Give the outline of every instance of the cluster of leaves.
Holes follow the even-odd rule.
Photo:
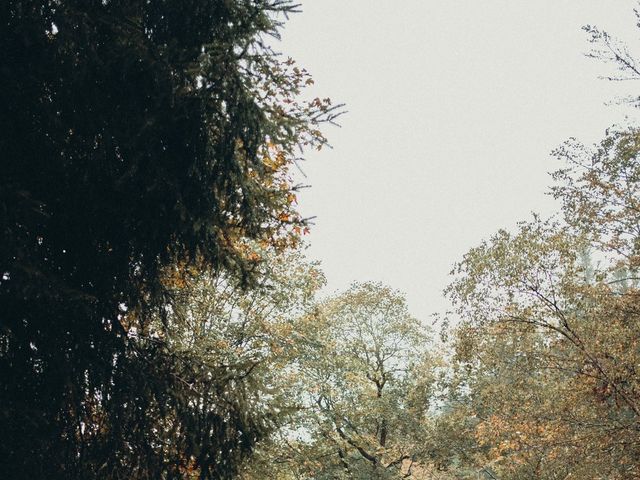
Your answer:
[[[193,461],[202,478],[227,478],[265,429],[258,417],[246,409],[248,394],[241,385],[247,365],[224,369],[217,360],[204,369],[197,349],[184,348],[175,329],[181,329],[169,274],[175,268],[184,279],[192,268],[207,272],[234,288],[260,282],[260,256],[252,241],[265,250],[292,245],[306,226],[295,210],[295,188],[288,171],[304,147],[320,147],[326,143],[317,125],[334,118],[337,107],[323,100],[299,101],[297,95],[312,82],[306,73],[278,56],[266,44],[297,5],[288,0],[133,0],[7,0],[0,5],[0,46],[4,52],[0,68],[0,148],[3,152],[0,189],[0,472],[11,478],[176,478],[184,475],[185,461]],[[221,450],[239,452],[219,463]]]

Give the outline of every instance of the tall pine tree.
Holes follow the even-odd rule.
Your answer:
[[[286,172],[299,146],[321,146],[325,141],[316,124],[333,116],[329,101],[300,102],[296,96],[310,80],[307,73],[275,55],[264,42],[270,36],[277,36],[283,20],[296,6],[288,0],[6,0],[0,7],[0,152],[0,471],[8,478],[181,478],[196,470],[201,478],[228,478],[267,425],[244,410],[241,384],[229,390],[229,379],[211,377],[206,387],[223,398],[213,409],[204,408],[192,381],[203,372],[187,358],[177,358],[160,336],[143,336],[145,326],[172,310],[163,279],[169,265],[177,272],[192,267],[227,270],[250,284],[253,261],[246,248],[246,241],[259,240],[277,245],[285,244],[303,223],[293,208],[293,185]],[[135,316],[139,330],[133,334],[124,320]]]

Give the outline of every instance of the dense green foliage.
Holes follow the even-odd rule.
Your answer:
[[[182,273],[194,265],[205,271],[224,269],[245,284],[255,281],[255,259],[247,245],[249,239],[285,246],[303,224],[293,208],[295,189],[286,172],[299,147],[324,144],[316,125],[330,116],[328,101],[297,102],[296,96],[311,79],[291,61],[281,62],[264,43],[266,36],[277,36],[282,19],[296,7],[288,0],[101,1],[7,0],[0,5],[0,85],[0,149],[2,153],[0,194],[0,472],[8,478],[171,478],[183,476],[183,467],[193,461],[204,478],[228,477],[264,430],[259,420],[246,413],[235,390],[208,410],[191,384],[203,373],[161,336],[152,342],[148,335],[154,322],[168,325],[171,299],[163,279],[172,264]],[[212,395],[219,394],[228,376],[218,376],[207,387]],[[157,423],[171,419],[173,436],[167,441]],[[133,316],[138,330],[134,336],[127,325]],[[222,463],[217,452],[223,448],[229,452]]]

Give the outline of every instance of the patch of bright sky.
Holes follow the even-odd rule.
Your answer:
[[[633,13],[636,2],[624,0],[477,0],[302,0],[302,14],[294,15],[283,30],[283,41],[277,48],[309,70],[316,81],[315,93],[347,104],[348,113],[341,118],[342,129],[326,128],[334,149],[310,154],[303,168],[312,187],[301,196],[302,213],[317,216],[310,238],[310,257],[321,261],[328,280],[327,292],[344,289],[353,281],[379,280],[406,293],[412,313],[426,321],[433,312],[447,310],[448,302],[441,296],[453,264],[468,250],[500,228],[512,228],[535,211],[547,215],[556,210],[553,200],[545,194],[550,184],[549,172],[561,166],[548,154],[572,135],[589,144],[600,140],[608,126],[625,123],[625,116],[638,116],[637,111],[627,106],[605,105],[619,96],[638,91],[639,83],[601,81],[597,76],[611,74],[613,68],[584,56],[590,47],[581,26],[594,23],[633,46],[640,38]]]

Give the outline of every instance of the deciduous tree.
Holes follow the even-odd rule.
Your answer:
[[[298,394],[300,413],[280,439],[286,446],[266,451],[268,461],[278,458],[282,463],[274,465],[277,470],[295,472],[294,478],[320,479],[339,478],[365,479],[411,477],[424,448],[422,423],[426,417],[434,378],[434,362],[426,353],[428,338],[422,325],[409,314],[404,297],[390,288],[376,283],[353,284],[350,289],[321,303],[312,318],[306,342],[296,363],[300,383]],[[280,478],[272,470],[261,474],[269,478]]]
[[[640,445],[637,441],[640,399],[637,373],[638,357],[638,238],[638,184],[640,177],[637,130],[611,132],[603,142],[591,150],[572,141],[556,152],[568,165],[556,174],[554,193],[562,202],[565,221],[535,221],[523,223],[514,235],[503,230],[467,254],[455,271],[457,278],[448,291],[464,321],[457,344],[465,403],[475,421],[477,463],[488,465],[503,478],[556,478],[575,477],[634,478],[640,476]]]

